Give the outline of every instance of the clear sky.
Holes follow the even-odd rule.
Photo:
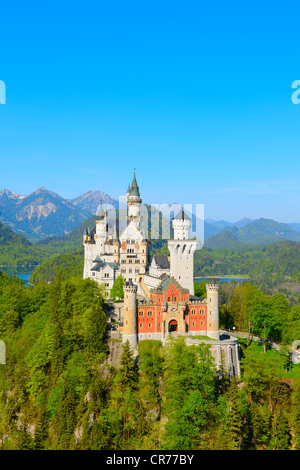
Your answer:
[[[125,193],[135,168],[144,203],[205,203],[205,217],[234,221],[243,217],[256,218],[263,217],[285,222],[300,222],[300,106],[292,103],[292,82],[300,79],[300,7],[295,2],[253,1],[249,2],[215,1],[103,1],[1,2],[0,47],[0,79],[6,83],[6,105],[0,105],[0,189],[7,188],[20,194],[27,194],[42,186],[70,199],[90,190],[101,190],[116,198]]]

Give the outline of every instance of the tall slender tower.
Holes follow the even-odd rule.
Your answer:
[[[95,240],[97,241],[97,245],[98,253],[96,253],[102,255],[105,251],[105,247],[104,245],[107,234],[107,213],[106,209],[105,212],[102,205],[102,201],[101,199],[96,213],[96,229]]]
[[[215,283],[212,279],[210,283],[206,284],[207,298],[207,336],[211,337],[211,338],[219,340],[220,339],[219,330],[219,297],[218,293],[219,289],[219,285]]]
[[[131,186],[129,185],[127,192],[128,215],[128,219],[134,218],[138,219],[140,216],[140,206],[142,201],[140,195],[139,188],[137,184],[135,173],[134,174],[133,180]]]
[[[194,275],[193,271],[194,265],[194,252],[196,248],[197,242],[196,240],[190,240],[190,235],[191,219],[185,213],[182,208],[177,215],[172,221],[172,225],[174,230],[174,240],[168,240],[168,246],[170,254],[170,276],[176,279],[182,287],[189,289],[190,294],[194,295]]]
[[[124,313],[123,336],[123,342],[129,341],[133,349],[136,348],[138,340],[137,333],[137,297],[136,299],[137,291],[137,286],[130,280],[123,285],[124,294]]]

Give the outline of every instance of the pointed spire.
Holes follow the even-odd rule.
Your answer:
[[[134,171],[134,175],[133,179],[129,193],[130,196],[136,196],[140,197],[139,188],[137,184],[135,172]]]
[[[104,212],[102,204],[102,199],[100,199],[100,201],[96,214],[96,219],[98,220],[102,220],[104,217]]]
[[[174,219],[179,220],[189,220],[190,222],[191,218],[184,212],[182,205],[180,210]]]

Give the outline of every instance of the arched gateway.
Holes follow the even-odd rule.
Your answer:
[[[175,320],[171,320],[169,323],[168,329],[169,333],[170,333],[174,331],[178,331],[178,322]]]

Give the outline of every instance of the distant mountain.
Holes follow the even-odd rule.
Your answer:
[[[112,198],[107,194],[100,191],[92,191],[92,190],[74,199],[69,200],[74,206],[90,214],[91,215],[95,215],[102,198],[103,205],[108,204],[118,208],[118,201]]]
[[[246,218],[241,219],[238,221],[233,223],[232,225],[237,227],[240,228],[244,227],[249,224],[255,222],[255,220],[251,219],[249,219],[245,217]]]
[[[210,249],[225,248],[229,248],[235,250],[245,248],[248,246],[254,246],[270,244],[282,240],[300,241],[300,233],[295,230],[286,224],[280,223],[270,219],[265,219],[261,218],[240,228],[235,226],[231,227],[227,227],[223,230],[205,241],[205,247]]]
[[[77,207],[70,202],[53,192],[43,187],[26,196],[21,196],[8,190],[4,190],[0,192],[0,220],[8,226],[18,233],[23,235],[30,239],[38,239],[51,236],[61,236],[66,234],[73,230],[91,214]]]
[[[205,222],[214,227],[215,227],[220,230],[220,231],[228,226],[234,225],[232,224],[234,223],[223,220],[219,220],[217,221],[213,219],[209,218],[205,220]]]
[[[295,230],[300,232],[300,223],[289,223],[288,225]]]

